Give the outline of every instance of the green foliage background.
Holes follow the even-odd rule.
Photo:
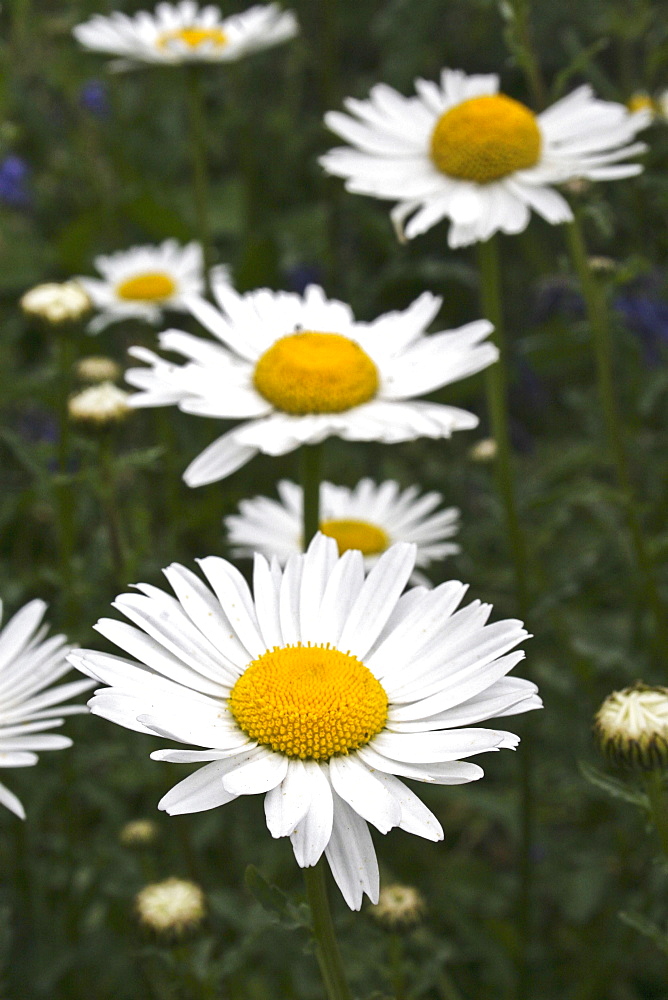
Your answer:
[[[226,550],[221,520],[245,496],[272,492],[277,477],[297,475],[296,458],[259,459],[223,482],[190,492],[179,474],[220,428],[172,410],[138,412],[123,427],[116,456],[117,505],[131,552],[126,579],[117,579],[109,555],[98,447],[75,431],[67,475],[56,464],[59,334],[22,316],[17,299],[34,283],[92,273],[94,255],[173,236],[185,241],[194,234],[183,80],[179,70],[157,68],[106,76],[103,58],[79,50],[70,29],[93,13],[142,9],[138,2],[12,0],[0,12],[0,159],[13,152],[30,163],[31,208],[0,208],[0,586],[7,613],[36,595],[49,600],[52,625],[85,647],[102,641],[90,627],[131,579],[160,584],[163,565]],[[512,358],[511,408],[521,515],[531,550],[532,608],[526,669],[540,685],[546,711],[510,726],[522,734],[531,725],[537,747],[532,967],[534,1000],[657,1000],[666,998],[667,878],[644,814],[584,778],[578,762],[599,766],[590,736],[592,716],[606,694],[637,679],[665,685],[668,666],[648,653],[649,618],[638,593],[621,504],[607,459],[586,324],[577,308],[545,311],[547,297],[576,295],[562,231],[534,218],[523,235],[502,240],[505,297]],[[294,0],[303,34],[294,42],[205,75],[217,260],[231,265],[239,289],[294,287],[306,270],[364,319],[407,304],[425,289],[444,295],[438,330],[479,316],[475,253],[448,251],[444,224],[406,246],[395,242],[385,204],[347,194],[320,170],[315,157],[335,143],[322,124],[322,113],[381,80],[408,94],[416,77],[435,78],[443,66],[501,74],[503,91],[531,103],[523,70],[526,39],[513,26],[528,12],[532,44],[551,101],[585,80],[604,98],[625,102],[635,90],[659,91],[668,84],[668,3],[620,0],[498,5],[492,0]],[[287,841],[271,841],[257,797],[190,818],[158,815],[155,803],[186,769],[149,761],[155,741],[83,715],[67,722],[74,748],[42,758],[37,768],[8,772],[9,783],[26,804],[28,822],[0,814],[0,967],[7,1000],[131,1000],[197,996],[249,1000],[322,996],[306,933],[263,909],[243,884],[247,864],[297,898],[303,887]],[[384,879],[416,884],[427,897],[427,921],[401,941],[407,996],[462,1000],[512,998],[517,954],[518,802],[521,750],[485,759],[486,779],[478,785],[423,790],[447,832],[444,844],[428,845],[400,832],[375,838]],[[511,566],[490,466],[470,461],[469,448],[486,433],[482,381],[476,377],[437,395],[481,415],[481,431],[446,442],[380,448],[329,441],[327,477],[351,485],[367,473],[439,490],[462,510],[461,553],[433,574],[470,581],[470,596],[494,602],[497,618],[514,614]],[[654,299],[666,294],[668,124],[659,121],[647,132],[646,172],[637,178],[593,187],[580,196],[591,252],[613,258],[609,295],[630,294],[651,279]],[[664,587],[666,556],[668,325],[657,331],[657,355],[649,365],[642,343],[616,312],[615,363],[642,519]],[[147,880],[173,874],[195,877],[207,890],[210,913],[202,932],[173,949],[139,930],[132,897]],[[396,947],[368,913],[350,914],[336,895],[333,902],[356,997],[397,995]],[[105,352],[124,364],[128,345],[156,343],[154,329],[126,321],[94,339],[73,338],[73,353]],[[155,847],[134,853],[117,840],[125,821],[153,816],[160,830]],[[77,544],[71,568],[59,564],[57,521],[61,496],[71,496]],[[94,78],[109,86],[110,114],[98,118],[80,104],[81,87]],[[230,0],[226,14],[247,5]]]

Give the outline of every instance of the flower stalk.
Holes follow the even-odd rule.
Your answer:
[[[592,345],[595,359],[598,388],[611,458],[622,497],[623,509],[640,576],[645,598],[651,609],[656,625],[658,642],[664,653],[668,653],[668,636],[665,623],[666,612],[658,590],[653,567],[646,545],[637,511],[637,501],[635,497],[615,390],[609,314],[603,288],[589,265],[580,217],[574,210],[574,220],[566,225],[566,234],[573,265],[579,279],[592,335]]]
[[[304,445],[301,450],[301,476],[303,492],[303,547],[305,551],[310,542],[319,529],[320,523],[320,493],[322,454],[322,444]]]
[[[198,237],[202,248],[206,292],[210,297],[211,289],[210,271],[213,264],[213,249],[208,208],[209,202],[209,177],[207,161],[205,112],[200,67],[195,64],[191,64],[184,67],[185,74],[188,109],[194,202]]]
[[[303,868],[308,901],[311,911],[316,948],[316,953],[328,1000],[353,1000],[347,983],[332,920],[327,894],[324,866],[324,862],[321,858],[315,866]]]
[[[654,769],[644,773],[645,789],[648,795],[651,818],[657,833],[663,854],[668,859],[668,802],[664,785],[664,779],[663,770]]]
[[[529,602],[527,549],[517,510],[513,470],[508,408],[508,356],[503,317],[500,264],[496,236],[478,244],[482,314],[495,325],[492,339],[499,351],[499,361],[485,370],[487,402],[491,433],[496,444],[495,471],[498,492],[504,507],[510,551],[513,565],[517,608],[522,620],[526,621]],[[534,752],[532,734],[529,728],[525,733],[519,759],[520,775],[519,827],[520,833],[519,882],[517,905],[517,915],[520,944],[517,966],[517,995],[525,998],[530,992],[530,970],[528,961],[532,935],[533,864],[531,856],[535,818],[535,807],[533,794]]]

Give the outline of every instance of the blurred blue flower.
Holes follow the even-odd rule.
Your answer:
[[[12,208],[28,208],[33,200],[28,185],[30,170],[28,163],[21,157],[15,154],[8,154],[0,163],[0,203]]]
[[[652,367],[661,363],[662,355],[668,348],[668,303],[653,295],[640,292],[627,291],[615,299],[613,305],[629,330],[637,335],[642,345],[645,362]]]
[[[87,111],[95,117],[102,119],[109,117],[111,110],[107,85],[103,81],[96,79],[91,79],[83,84],[79,92],[79,103],[82,108]]]
[[[574,280],[567,276],[557,275],[548,275],[537,282],[535,286],[532,307],[532,316],[534,323],[543,323],[556,315],[565,315],[574,318],[583,316],[585,312],[583,299]]]
[[[288,269],[286,274],[287,284],[290,290],[302,295],[307,287],[312,284],[322,285],[323,279],[323,274],[322,270],[318,265],[302,263]]]

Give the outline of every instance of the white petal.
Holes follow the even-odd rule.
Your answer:
[[[302,820],[300,820],[290,836],[296,860],[300,867],[309,867],[315,865],[320,858],[331,837],[333,818],[333,791],[324,770],[314,761],[304,761],[304,774],[310,786],[310,803],[308,811]]]
[[[0,783],[0,802],[13,812],[17,816],[22,819],[26,819],[25,811],[22,804],[16,795]]]
[[[229,765],[229,761],[215,761],[200,768],[172,788],[158,803],[158,808],[167,812],[171,815],[178,815],[208,810],[226,804],[236,798],[236,795],[227,791],[222,784],[222,778]]]
[[[247,761],[233,765],[229,772],[223,777],[223,785],[229,791],[237,795],[256,794],[266,792],[282,782],[288,770],[288,758],[284,755],[272,752],[259,747],[255,752],[257,755]]]
[[[360,909],[365,892],[373,904],[377,903],[379,894],[379,875],[377,859],[369,831],[366,822],[333,792],[335,805],[332,832],[325,852],[333,876],[348,906],[355,911]]]
[[[298,758],[290,759],[286,775],[281,783],[269,791],[265,797],[264,804],[267,826],[271,835],[275,838],[291,835],[297,825],[305,816],[311,804],[311,784],[305,775],[304,763]]]
[[[386,833],[401,822],[401,806],[383,784],[367,767],[363,762],[353,755],[332,757],[329,762],[330,779],[335,792],[351,806],[358,814],[371,823],[382,833]]]
[[[339,641],[339,648],[345,651],[349,650],[353,655],[363,658],[377,638],[387,621],[408,581],[415,564],[416,546],[409,543],[400,543],[387,550],[371,570],[348,616]]]

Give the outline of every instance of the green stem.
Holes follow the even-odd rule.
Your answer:
[[[113,441],[110,434],[103,432],[99,441],[100,482],[101,486],[101,500],[105,515],[111,555],[117,583],[121,584],[126,582],[126,566],[125,549],[117,504],[116,494],[114,464]]]
[[[193,188],[198,237],[202,248],[204,263],[206,291],[210,296],[210,272],[213,262],[213,251],[208,210],[209,202],[209,181],[207,161],[207,137],[204,104],[200,71],[200,67],[192,64],[185,67],[190,133],[190,142],[192,165]]]
[[[650,606],[656,623],[658,640],[664,652],[668,655],[668,636],[666,632],[666,612],[659,594],[651,561],[646,546],[637,512],[637,505],[632,484],[623,431],[616,398],[612,357],[612,342],[608,309],[603,289],[589,265],[581,223],[576,209],[572,223],[566,223],[566,233],[573,264],[580,282],[592,336],[599,392],[610,452],[623,502],[624,513],[642,582],[645,599]]]
[[[495,237],[478,245],[480,276],[481,305],[483,316],[494,324],[494,330],[491,339],[499,349],[499,360],[485,370],[487,400],[491,432],[497,447],[495,466],[497,486],[504,508],[509,544],[513,563],[518,609],[522,618],[526,617],[528,604],[527,569],[527,551],[518,516],[515,493],[507,400],[508,388],[508,358],[504,331],[498,246]]]
[[[486,387],[490,426],[497,448],[495,471],[498,491],[504,507],[507,532],[513,567],[517,606],[521,619],[526,620],[529,603],[526,544],[520,527],[515,495],[508,411],[508,356],[504,330],[501,288],[501,276],[497,240],[493,238],[478,245],[482,312],[494,325],[492,339],[499,351],[499,360],[486,369]],[[520,839],[517,920],[520,943],[517,960],[517,996],[523,999],[531,994],[531,971],[529,961],[532,937],[533,866],[531,855],[535,820],[535,808],[533,796],[533,778],[535,766],[534,735],[529,727],[525,733],[519,758],[520,780],[519,823]]]
[[[301,450],[301,478],[303,493],[303,549],[307,549],[310,542],[319,529],[320,525],[320,491],[322,452],[322,444],[304,445]]]
[[[71,628],[76,619],[76,605],[73,589],[73,556],[75,544],[75,531],[74,508],[69,466],[71,447],[70,423],[68,409],[68,403],[72,379],[72,369],[76,352],[71,329],[64,329],[59,332],[57,344],[58,358],[58,444],[57,453],[59,480],[56,488],[58,516],[60,573],[64,605],[64,625]]]
[[[532,98],[535,109],[540,111],[545,108],[547,101],[546,88],[533,42],[529,18],[530,14],[530,0],[510,0],[513,17],[510,27],[511,39],[517,60],[523,70]]]
[[[403,945],[403,939],[399,933],[395,932],[390,934],[388,943],[389,951],[389,964],[394,1000],[405,1000],[404,950]]]
[[[668,859],[668,803],[666,798],[662,772],[657,769],[644,774],[645,787],[649,800],[652,819],[660,841],[662,852]]]
[[[304,868],[304,875],[308,901],[311,911],[317,958],[328,1000],[353,1000],[347,983],[330,911],[327,895],[324,861],[321,859],[314,867]]]

